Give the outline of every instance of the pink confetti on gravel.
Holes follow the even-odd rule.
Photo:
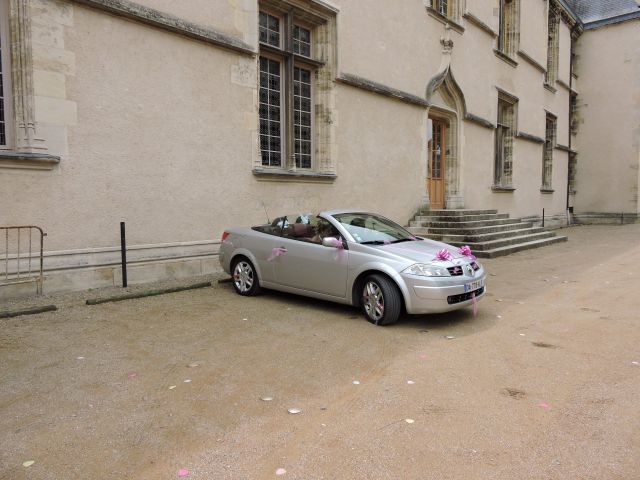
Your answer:
[[[180,469],[178,472],[178,477],[182,478],[185,477],[189,476],[189,471],[186,469]]]
[[[279,476],[284,475],[286,472],[287,471],[283,468],[278,468],[275,473]]]
[[[538,404],[538,406],[545,409],[549,409],[550,407],[550,405],[549,404],[545,402],[542,402]]]
[[[135,372],[132,372],[128,373],[128,378],[135,378],[138,374]]]

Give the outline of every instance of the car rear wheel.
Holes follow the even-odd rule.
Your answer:
[[[387,325],[395,323],[399,318],[402,307],[402,300],[397,286],[388,278],[382,275],[376,274],[366,277],[362,285],[361,306],[364,314],[368,321],[376,325]]]
[[[237,293],[244,296],[252,296],[258,294],[261,290],[257,273],[252,263],[246,258],[242,257],[233,261],[232,272],[233,286]]]

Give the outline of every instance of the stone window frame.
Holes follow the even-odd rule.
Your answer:
[[[556,146],[557,136],[557,116],[549,112],[546,112],[545,119],[545,142],[543,145],[542,168],[542,172],[541,193],[550,193],[554,191],[552,186],[553,166],[553,153]]]
[[[0,127],[0,150],[12,150],[15,143],[15,127],[13,123],[13,96],[11,68],[11,43],[9,15],[9,0],[0,0],[0,74],[2,81],[2,94],[0,97],[0,107],[3,111],[2,125]],[[4,141],[1,139],[4,135]]]
[[[547,35],[547,68],[546,68],[544,84],[549,87],[554,88],[558,77],[559,55],[559,34],[561,19],[561,13],[558,6],[552,1],[550,0],[548,10]]]
[[[334,100],[334,80],[337,68],[336,33],[336,18],[337,10],[330,9],[322,3],[312,0],[263,0],[259,3],[257,15],[261,12],[280,17],[282,28],[290,29],[290,34],[286,36],[287,41],[278,48],[259,41],[258,70],[261,57],[278,58],[284,64],[283,71],[286,86],[282,87],[284,108],[287,114],[286,125],[282,129],[282,158],[280,166],[263,165],[260,144],[260,129],[257,133],[258,141],[257,155],[254,161],[253,173],[268,180],[288,180],[303,177],[312,180],[333,180],[336,176],[336,164],[334,142],[333,112]],[[296,168],[294,134],[294,66],[301,66],[312,71],[312,151],[311,168]],[[295,24],[312,31],[312,40],[311,56],[307,57],[293,52],[293,28]],[[258,128],[260,124],[260,114],[258,110]],[[258,94],[260,87],[260,79],[258,75]]]
[[[497,42],[497,51],[510,59],[514,60],[519,49],[520,37],[520,0],[499,0],[499,30]],[[509,25],[513,26],[512,30],[506,31]]]
[[[0,150],[0,168],[51,170],[61,161],[59,157],[48,154],[44,139],[39,138],[35,118],[35,106],[33,75],[33,61],[31,31],[30,0],[0,0],[5,32],[3,50],[8,49],[7,53],[3,52],[3,70],[9,73],[9,86],[5,85],[5,98],[9,98],[5,105],[5,119],[8,125],[7,131],[10,136]]]
[[[518,98],[505,92],[499,91],[498,95],[495,140],[494,167],[494,179],[493,190],[499,190],[503,189],[508,190],[513,190],[513,168],[515,139],[517,130],[518,104],[519,102]],[[505,156],[509,156],[508,160]]]

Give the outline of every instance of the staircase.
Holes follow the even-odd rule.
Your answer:
[[[480,258],[492,258],[506,255],[520,251],[550,245],[556,243],[567,241],[567,236],[558,236],[553,232],[541,227],[534,227],[532,222],[524,222],[520,219],[511,219],[508,214],[500,214],[495,210],[421,210],[410,223],[408,230],[416,235],[443,242],[456,246],[468,245],[476,256]]]

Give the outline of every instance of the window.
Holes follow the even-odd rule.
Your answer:
[[[559,35],[560,15],[555,6],[550,1],[548,16],[548,37],[547,60],[547,68],[545,76],[545,84],[551,86],[555,85],[558,73],[559,51],[559,43],[558,39]]]
[[[498,44],[499,51],[510,57],[514,57],[518,50],[519,38],[519,0],[500,0],[500,18]]]
[[[513,165],[513,148],[515,132],[516,108],[516,100],[500,95],[498,101],[498,113],[496,133],[495,161],[494,178],[494,186],[508,188],[512,187]]]
[[[569,193],[576,193],[576,184],[577,162],[577,154],[574,152],[569,152],[568,175],[568,185]]]
[[[444,16],[450,16],[450,12],[449,10],[451,1],[449,0],[431,0],[431,6],[439,13]]]
[[[259,11],[259,34],[260,46],[259,71],[259,123],[260,146],[262,166],[269,167],[310,170],[314,168],[313,150],[314,146],[313,124],[314,110],[314,81],[316,70],[324,64],[313,59],[314,41],[313,26],[305,24],[297,18],[294,10],[283,13]]]
[[[8,8],[7,1],[0,1],[0,148],[5,148],[10,147],[12,142],[11,121],[12,114],[11,103],[11,78],[9,36]]]
[[[547,113],[546,118],[546,126],[545,141],[543,155],[542,186],[542,190],[552,190],[552,177],[553,157],[553,153],[556,141],[556,128],[557,120],[554,115]]]

